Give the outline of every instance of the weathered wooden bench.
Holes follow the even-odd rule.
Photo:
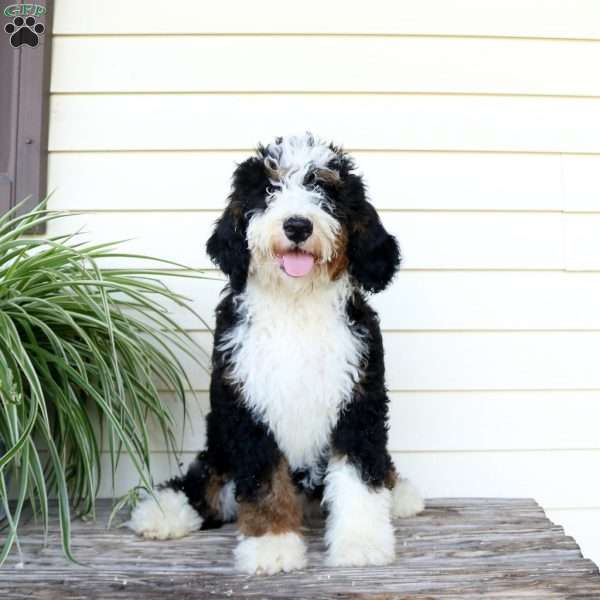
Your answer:
[[[322,523],[306,528],[309,547],[309,567],[304,571],[268,577],[250,577],[237,574],[232,570],[232,550],[237,539],[234,526],[198,533],[182,540],[162,542],[143,541],[122,528],[105,529],[109,506],[101,501],[97,522],[74,522],[73,527],[73,546],[75,555],[86,567],[70,564],[62,557],[57,527],[53,525],[46,547],[42,549],[43,534],[35,524],[27,524],[21,535],[23,565],[14,553],[0,572],[0,598],[15,599],[143,598],[148,600],[172,598],[298,598],[315,599],[328,598],[411,599],[540,598],[547,599],[600,598],[600,577],[596,564],[583,558],[576,542],[550,521],[535,501],[526,499],[436,499],[428,502],[426,512],[416,518],[397,521],[397,559],[393,565],[373,568],[327,568],[323,566]]]

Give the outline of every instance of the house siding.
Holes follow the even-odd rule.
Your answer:
[[[594,1],[476,0],[401,2],[304,2],[290,19],[281,3],[265,2],[262,10],[247,2],[187,3],[184,14],[168,13],[163,1],[57,0],[55,7],[49,148],[49,185],[52,208],[82,213],[51,228],[55,232],[82,225],[94,241],[134,238],[126,248],[210,269],[203,244],[228,192],[231,169],[257,143],[283,133],[310,130],[344,144],[355,155],[386,225],[401,239],[405,266],[390,290],[373,299],[382,316],[392,408],[391,448],[400,471],[413,479],[428,496],[532,496],[581,543],[584,554],[600,562],[600,365],[600,4]],[[203,444],[202,414],[207,410],[207,375],[190,364],[190,375],[198,397],[182,441],[186,460]],[[174,283],[210,321],[221,283],[189,280]],[[158,478],[173,470],[157,438],[153,447]],[[189,317],[176,313],[199,341],[209,347],[211,336]],[[126,461],[121,466],[117,493],[136,482]]]

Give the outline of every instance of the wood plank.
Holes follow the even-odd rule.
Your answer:
[[[115,597],[124,593],[130,598],[157,599],[175,593],[185,598],[194,589],[194,596],[284,598],[368,598],[433,597],[442,599],[471,598],[486,596],[521,598],[563,598],[562,592],[568,588],[572,598],[595,598],[600,592],[600,579],[596,565],[582,558],[577,543],[549,521],[542,510],[531,500],[502,499],[440,499],[429,500],[423,515],[397,522],[396,533],[398,556],[395,563],[386,567],[356,568],[328,568],[323,565],[323,522],[317,519],[304,531],[308,544],[308,567],[302,571],[271,577],[248,577],[234,573],[231,554],[238,535],[234,526],[195,533],[183,539],[166,542],[142,540],[127,530],[104,527],[110,507],[107,502],[99,502],[97,521],[74,523],[74,553],[84,567],[71,566],[61,557],[55,510],[47,547],[39,554],[42,538],[39,527],[31,523],[24,527],[21,542],[23,552],[21,568],[14,569],[19,557],[13,555],[0,575],[0,591],[12,598],[49,598],[58,593],[62,598]]]
[[[460,392],[390,392],[390,450],[400,452],[519,450],[549,449],[554,450],[593,449],[598,446],[597,424],[600,418],[599,392],[583,391],[528,391],[506,392],[475,391],[470,393]],[[188,414],[184,423],[182,406],[176,403],[172,394],[164,393],[164,400],[175,415],[175,432],[183,451],[195,452],[205,446],[205,417],[209,410],[208,393],[201,392],[188,398]],[[154,451],[165,451],[160,430],[151,422],[151,446]],[[470,428],[466,423],[477,424]]]
[[[407,210],[562,210],[561,157],[557,155],[470,153],[355,152],[359,172],[364,175],[372,202],[380,209]],[[96,210],[192,210],[221,209],[230,191],[230,179],[236,163],[250,156],[251,152],[214,152],[51,153],[49,159],[49,189],[54,190],[50,205],[55,209]],[[576,155],[564,157],[568,208],[599,211],[600,157]]]
[[[332,33],[457,35],[580,38],[600,38],[600,9],[594,0],[578,0],[576,11],[571,4],[556,0],[546,0],[542,5],[536,0],[455,0],[451,3],[440,0],[422,0],[418,3],[404,0],[392,3],[381,0],[370,2],[368,11],[360,0],[338,0],[322,3],[317,0],[305,0],[301,10],[282,11],[279,3],[274,0],[261,0],[260,9],[241,0],[225,0],[211,5],[209,10],[203,3],[190,3],[186,8],[184,18],[169,18],[175,13],[167,13],[161,0],[130,0],[125,3],[115,0],[62,0],[57,3],[54,27],[54,34],[193,33]]]
[[[564,267],[563,247],[560,241],[563,237],[563,222],[561,213],[544,213],[422,212],[385,212],[381,219],[400,242],[404,258],[404,269],[555,269]],[[205,243],[220,212],[207,211],[199,213],[140,213],[132,212],[110,213],[89,213],[55,221],[48,227],[51,234],[71,232],[82,227],[88,238],[95,241],[132,240],[122,247],[132,252],[156,256],[198,268],[207,268],[213,266],[205,252]]]
[[[594,66],[600,63],[600,44],[593,42],[564,42],[473,38],[380,37],[170,36],[123,37],[57,37],[53,47],[52,92],[320,92],[491,93],[600,96],[600,76]],[[333,70],[326,56],[344,56]],[[268,57],[269,68],[265,68],[264,57]]]
[[[350,95],[342,97],[336,94],[298,95],[272,94],[195,94],[101,95],[56,95],[52,97],[49,145],[51,151],[102,150],[160,150],[239,149],[254,147],[258,140],[270,139],[275,135],[310,130],[326,138],[342,142],[350,149],[496,151],[600,153],[600,99],[437,95]]]

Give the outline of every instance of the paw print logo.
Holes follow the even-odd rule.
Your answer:
[[[11,45],[16,48],[24,44],[33,47],[37,46],[39,42],[39,35],[43,34],[45,30],[44,24],[36,23],[36,19],[30,15],[24,19],[20,16],[16,16],[11,23],[5,25],[5,32],[11,35],[10,40]]]

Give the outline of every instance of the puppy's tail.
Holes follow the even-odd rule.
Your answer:
[[[234,520],[237,512],[233,482],[228,482],[224,476],[217,475],[208,463],[206,452],[201,452],[189,466],[185,475],[173,478],[157,487],[153,495],[148,495],[141,499],[132,511],[130,520],[125,524],[138,534],[151,539],[168,539],[179,538],[199,529],[219,528],[223,523]]]

